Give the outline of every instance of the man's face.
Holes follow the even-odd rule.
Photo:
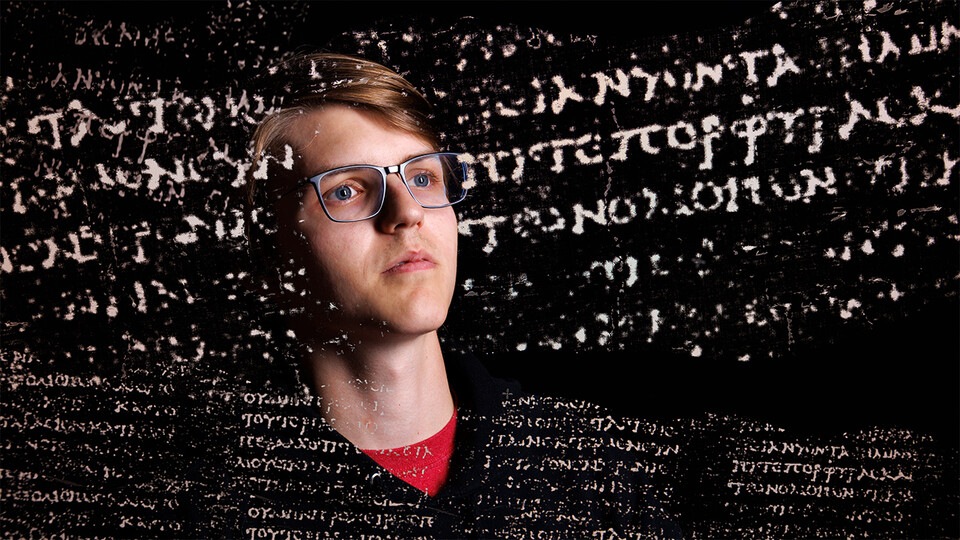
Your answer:
[[[384,337],[427,333],[436,330],[444,321],[456,285],[457,221],[453,208],[426,209],[413,199],[397,173],[388,176],[384,206],[378,215],[365,221],[343,223],[331,221],[324,213],[314,188],[309,186],[276,202],[279,242],[281,250],[281,271],[293,274],[284,279],[285,295],[293,295],[296,304],[305,306],[310,319],[301,318],[296,331],[310,334],[299,339],[350,337]],[[329,105],[306,114],[292,126],[289,138],[299,159],[294,170],[305,178],[336,167],[360,164],[390,166],[435,150],[425,139],[391,128],[374,114],[342,105]]]

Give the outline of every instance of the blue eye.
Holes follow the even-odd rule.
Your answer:
[[[427,175],[422,173],[415,176],[411,180],[411,184],[416,187],[427,187],[432,183],[431,178]]]
[[[333,198],[339,201],[345,201],[349,200],[354,197],[356,193],[354,189],[346,185],[342,185],[337,187],[332,190],[331,195]]]

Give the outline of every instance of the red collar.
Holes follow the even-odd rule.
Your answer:
[[[394,475],[431,496],[435,495],[446,481],[449,471],[450,458],[453,454],[457,415],[455,409],[452,417],[439,432],[420,442],[398,448],[377,450],[360,450]]]

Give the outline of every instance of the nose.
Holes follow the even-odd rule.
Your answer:
[[[398,173],[392,173],[387,176],[386,189],[384,196],[383,208],[376,218],[378,227],[383,233],[394,234],[405,228],[420,227],[426,210],[411,195]]]

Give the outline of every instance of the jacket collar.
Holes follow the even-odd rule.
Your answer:
[[[502,469],[491,465],[496,462],[496,453],[498,446],[495,441],[495,419],[502,414],[505,402],[521,394],[519,383],[494,378],[473,354],[454,350],[444,354],[448,381],[457,402],[458,416],[455,451],[451,463],[451,473],[446,484],[437,495],[436,499],[448,499],[466,496],[479,491],[484,485],[489,486],[502,473]]]
[[[341,448],[349,447],[352,451],[339,452],[353,481],[364,483],[382,492],[393,502],[442,506],[456,499],[468,498],[503,474],[500,467],[492,466],[499,462],[496,456],[498,446],[495,441],[495,419],[502,414],[505,402],[521,395],[519,383],[494,378],[474,355],[463,351],[451,350],[444,353],[444,358],[448,383],[456,401],[458,418],[455,439],[455,449],[451,463],[451,472],[446,484],[435,497],[429,497],[386,471],[333,428],[325,429],[324,437]],[[303,415],[321,420],[320,412],[311,405],[303,404]]]

